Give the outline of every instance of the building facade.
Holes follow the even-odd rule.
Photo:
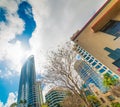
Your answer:
[[[101,107],[112,107],[111,104],[114,103],[118,103],[116,102],[120,103],[120,98],[119,98],[115,96],[109,91],[106,93],[101,93],[101,92],[98,87],[97,87],[93,84],[89,84],[89,86],[94,95],[97,96],[98,99],[101,103]]]
[[[24,64],[21,70],[21,73],[19,85],[18,97],[17,102],[18,107],[40,107],[39,103],[37,99],[38,99],[38,95],[36,89],[36,74],[35,69],[34,56],[30,56]]]
[[[60,102],[62,102],[65,97],[67,93],[67,90],[63,89],[64,88],[60,88],[56,87],[58,88],[54,88],[49,91],[45,96],[46,102],[47,102],[49,107],[60,107]]]
[[[88,88],[90,83],[91,84],[92,83],[93,84],[101,90],[101,92],[105,93],[107,90],[107,88],[103,85],[103,81],[100,75],[89,66],[89,64],[88,64],[83,60],[79,60],[75,62],[74,67],[76,71],[77,71],[81,78],[84,82],[84,83]]]
[[[120,0],[107,0],[106,2],[96,13],[87,23],[81,30],[76,32],[71,38],[71,40],[75,43],[74,48],[82,57],[96,72],[102,76],[106,73],[112,74],[111,75],[115,78],[120,78],[120,37]]]
[[[42,105],[43,103],[43,95],[42,91],[41,82],[37,81],[36,81],[35,85],[36,87],[36,91],[37,101],[39,105]]]

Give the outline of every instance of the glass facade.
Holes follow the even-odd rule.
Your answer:
[[[89,84],[92,83],[96,86],[102,91],[100,92],[104,92],[103,93],[107,91],[106,87],[104,87],[102,79],[99,74],[94,71],[85,61],[79,61],[79,65],[78,63],[77,66],[75,68],[82,79],[84,81],[85,85],[89,87]]]
[[[119,76],[113,72],[107,67],[98,60],[93,56],[85,50],[78,45],[77,46],[77,50],[76,48],[77,51],[84,60],[86,62],[87,62],[88,65],[93,69],[95,69],[93,70],[101,75],[105,75],[103,74],[108,73],[110,74],[114,77],[120,78],[119,77]],[[117,50],[117,52],[118,52],[118,51]]]
[[[35,86],[36,79],[35,66],[34,61],[34,57],[32,56],[30,56],[23,66],[21,70],[20,82],[19,83],[18,99],[17,101],[18,107],[39,107],[38,103],[37,105],[36,96],[36,84]]]
[[[113,40],[115,40],[120,37],[120,21],[110,20],[101,30],[102,32],[115,36],[115,39]]]

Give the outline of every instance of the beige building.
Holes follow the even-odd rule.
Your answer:
[[[81,30],[76,32],[71,38],[71,40],[75,42],[75,48],[74,48],[82,57],[88,64],[100,74],[102,75],[107,72],[112,75],[116,78],[120,78],[120,37],[120,0],[107,0],[106,2],[96,13],[87,23]]]
[[[112,102],[113,103],[120,102],[120,98],[116,97],[109,92],[105,93],[101,93],[101,92],[94,84],[90,84],[90,86],[89,86],[95,96],[97,96],[98,99],[101,103],[101,107],[111,107]]]

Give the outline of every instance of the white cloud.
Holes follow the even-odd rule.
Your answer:
[[[1,49],[0,56],[0,60],[5,60],[10,62],[8,66],[9,70],[8,69],[8,73],[4,74],[6,73],[1,72],[2,75],[0,76],[1,78],[12,76],[13,72],[9,71],[11,70],[15,71],[15,70],[20,72],[20,69],[22,61],[21,61],[23,57],[24,54],[25,56],[25,53],[21,46],[21,43],[19,42],[17,42],[14,44],[9,43],[10,40],[14,39],[16,35],[21,34],[24,29],[24,23],[19,17],[17,13],[18,7],[17,2],[13,0],[9,1],[10,0],[2,0],[0,3],[0,7],[5,8],[6,10],[6,14],[7,24],[3,22],[0,22],[0,51]]]
[[[100,4],[97,0],[88,1],[86,0],[70,0],[66,2],[67,1],[61,0],[38,0],[32,1],[34,0],[28,0],[29,2],[32,6],[34,18],[36,22],[36,28],[32,35],[31,39],[30,40],[31,49],[35,56],[36,64],[36,68],[39,69],[37,68],[41,69],[40,67],[41,65],[39,64],[45,64],[45,56],[48,50],[56,48],[59,44],[63,44],[66,41],[70,40],[70,38],[75,31],[76,33],[76,30],[81,28],[95,12],[101,6],[103,2],[106,2],[103,0],[101,0]],[[39,72],[42,70],[36,70]],[[92,2],[96,2],[95,4]],[[88,7],[86,8],[83,7]]]
[[[4,107],[3,104],[4,103],[0,101],[0,107]]]
[[[12,92],[10,92],[6,103],[4,106],[5,107],[10,107],[11,104],[17,102],[17,94]]]
[[[4,103],[0,101],[0,107],[10,107],[10,105],[16,102],[17,102],[17,93],[10,92],[8,96],[7,102],[4,104],[2,104]]]
[[[30,42],[31,50],[24,50],[21,46],[21,42],[18,42],[18,40],[15,44],[11,44],[7,42],[11,40],[16,37],[14,36],[17,34],[21,34],[24,29],[24,22],[19,18],[17,14],[18,4],[21,1],[25,1],[23,0],[1,0],[0,3],[0,7],[4,7],[7,11],[7,13],[6,17],[9,23],[8,24],[2,23],[0,21],[0,29],[1,27],[0,34],[0,60],[8,60],[12,63],[9,63],[8,68],[9,66],[10,70],[8,70],[8,74],[4,75],[1,70],[0,74],[5,77],[13,76],[13,74],[16,75],[20,72],[20,69],[23,64],[23,63],[27,57],[28,56],[32,54],[35,56],[35,60],[36,68],[37,72],[40,73],[44,72],[41,67],[42,64],[45,64],[45,54],[50,48],[54,48],[59,44],[60,44],[69,39],[76,30],[81,28],[86,22],[93,14],[105,0],[101,0],[99,4],[99,0],[70,0],[66,2],[65,0],[27,0],[31,3],[33,11],[34,18],[36,22],[36,28],[31,37]],[[14,95],[10,93],[8,102],[6,105],[13,100],[10,100],[11,95],[14,99]]]
[[[83,22],[89,18],[98,7],[98,4],[94,5],[91,1],[86,2],[85,0],[80,1],[78,0],[72,1],[74,0],[69,0],[69,2],[67,2],[63,0],[60,1],[56,0],[57,1],[51,0],[52,1],[46,0],[37,0],[35,1],[31,0],[27,0],[31,3],[33,11],[34,18],[36,22],[36,28],[32,35],[31,39],[30,40],[31,50],[29,51],[23,50],[20,42],[16,42],[15,44],[11,44],[7,42],[11,40],[16,37],[14,36],[17,34],[21,34],[21,33],[24,29],[24,22],[18,17],[17,13],[18,5],[17,3],[20,3],[21,0],[15,0],[17,1],[11,0],[12,1],[6,0],[2,0],[0,3],[0,7],[5,7],[7,10],[7,14],[6,16],[9,23],[10,24],[0,23],[1,28],[0,33],[0,49],[1,51],[0,56],[0,60],[7,60],[11,61],[10,65],[10,69],[18,70],[16,71],[20,73],[20,69],[24,61],[26,56],[33,54],[35,57],[36,65],[36,69],[38,73],[40,73],[42,64],[45,64],[45,54],[50,48],[54,49],[57,45],[62,43],[66,40],[69,40],[70,37],[75,31],[83,26]],[[28,13],[32,12],[29,10],[27,10],[27,14]],[[83,7],[87,7],[85,6],[89,7],[83,10]],[[94,3],[97,0],[93,0]],[[103,2],[103,0],[100,1]]]

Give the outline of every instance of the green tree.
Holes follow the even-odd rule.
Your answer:
[[[27,101],[24,99],[25,100],[20,100],[19,104],[21,105],[25,105]]]
[[[48,107],[48,105],[49,104],[45,103],[40,106],[42,107]]]
[[[104,76],[104,80],[103,81],[104,85],[110,89],[109,91],[115,96],[118,97],[120,97],[120,81],[117,79],[113,78],[110,74],[106,73]]]
[[[111,88],[111,87],[116,85],[118,83],[118,79],[112,78],[114,77],[109,74],[107,72],[105,75],[104,73],[104,78],[103,82],[106,87]]]
[[[17,107],[17,103],[15,102],[11,104],[10,107]]]
[[[92,106],[93,107],[97,107],[101,105],[100,101],[98,100],[96,96],[92,95],[88,95],[87,98],[91,104]]]
[[[114,107],[120,107],[120,103],[116,102],[117,103],[112,103],[111,106]]]

